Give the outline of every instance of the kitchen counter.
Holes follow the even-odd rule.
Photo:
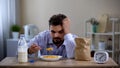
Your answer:
[[[98,64],[94,62],[93,57],[91,61],[77,61],[74,59],[63,59],[56,61],[45,61],[38,59],[33,59],[36,61],[32,63],[28,62],[23,64],[21,64],[17,62],[17,58],[15,57],[7,57],[1,61],[0,64],[0,68],[9,68],[7,67],[12,68],[26,68],[24,67],[29,68],[111,68],[119,66],[112,60],[114,59],[109,58],[109,61],[104,64]]]

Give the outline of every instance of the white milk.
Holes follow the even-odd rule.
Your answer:
[[[28,62],[28,57],[27,48],[21,46],[19,47],[18,48],[18,61],[19,63],[23,63]]]

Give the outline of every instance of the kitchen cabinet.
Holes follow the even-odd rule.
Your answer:
[[[18,40],[20,39],[7,39],[7,44],[6,48],[7,52],[7,57],[15,57],[17,54],[17,50]],[[29,40],[26,41],[29,42]]]
[[[6,45],[7,51],[7,57],[15,57],[17,53],[17,49],[18,39],[7,39],[7,47]]]

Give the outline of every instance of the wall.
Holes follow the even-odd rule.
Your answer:
[[[71,32],[76,34],[80,36],[85,36],[85,21],[92,17],[98,18],[101,14],[106,14],[106,13],[110,15],[111,16],[116,17],[120,17],[120,6],[119,8],[120,4],[119,5],[120,1],[120,0],[21,0],[21,19],[22,23],[27,24],[32,24],[30,23],[34,24],[33,23],[37,25],[39,27],[40,31],[47,29],[48,29],[48,21],[49,19],[53,14],[62,13],[68,16],[71,20]]]

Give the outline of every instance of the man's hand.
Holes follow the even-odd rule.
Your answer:
[[[28,47],[28,54],[36,53],[37,51],[41,49],[40,46],[37,45],[33,43],[30,47],[29,49]]]
[[[66,34],[70,33],[70,19],[69,18],[65,18],[63,21],[63,25],[64,33]]]

